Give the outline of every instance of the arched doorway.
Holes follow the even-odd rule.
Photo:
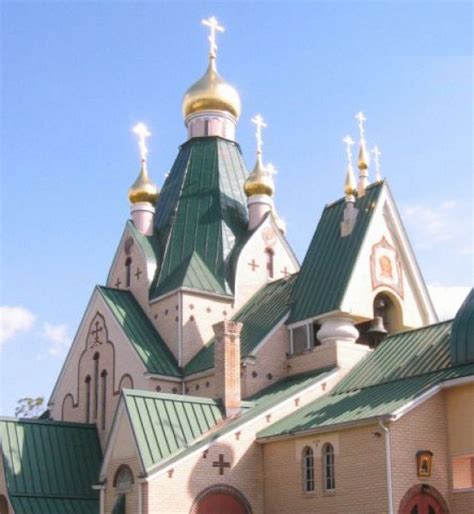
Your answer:
[[[448,514],[448,509],[443,497],[435,488],[426,485],[412,487],[404,497],[400,505],[399,514]]]
[[[190,514],[252,514],[250,506],[245,497],[236,489],[230,486],[222,484],[222,485],[211,486],[200,493],[195,501]]]

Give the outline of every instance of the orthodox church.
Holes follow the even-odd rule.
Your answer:
[[[139,123],[135,128],[141,148],[141,171],[129,191],[132,218],[126,222],[105,285],[95,286],[50,398],[47,412],[39,419],[0,418],[0,513],[5,514],[288,514],[300,513],[403,514],[474,514],[474,291],[468,296],[454,319],[439,323],[387,181],[381,179],[376,148],[374,182],[369,182],[369,162],[363,114],[359,112],[358,177],[353,171],[350,137],[345,138],[348,161],[342,199],[328,199],[301,266],[285,236],[285,227],[274,204],[274,170],[264,162],[262,147],[263,118],[256,116],[257,149],[254,169],[248,172],[235,134],[241,107],[239,93],[218,74],[216,62],[216,34],[224,29],[212,18],[203,22],[210,30],[209,66],[204,74],[184,95],[183,113],[187,136],[161,189],[153,183],[147,161],[147,128]]]

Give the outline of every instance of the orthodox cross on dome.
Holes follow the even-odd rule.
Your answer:
[[[360,139],[363,140],[365,139],[365,132],[364,123],[367,119],[362,111],[355,115],[355,119],[357,119],[359,123],[357,124],[359,125]]]
[[[343,141],[346,145],[346,149],[348,164],[350,166],[352,166],[352,152],[351,148],[354,144],[354,142],[350,135],[347,135],[343,140]]]
[[[262,148],[263,144],[262,137],[262,128],[268,127],[267,126],[267,125],[260,114],[258,114],[251,120],[256,126],[256,130],[257,150],[257,154],[260,155],[262,154]]]
[[[210,48],[209,55],[210,57],[215,59],[217,54],[216,32],[224,32],[224,27],[219,24],[216,18],[213,16],[208,19],[202,20],[202,24],[210,28],[210,34],[208,38],[210,44]]]
[[[212,467],[218,467],[219,469],[219,475],[224,475],[224,468],[230,468],[230,466],[231,466],[229,462],[225,462],[223,454],[219,454],[219,460],[212,463]]]
[[[375,168],[375,179],[377,182],[381,180],[380,167],[380,159],[379,159],[382,154],[380,150],[377,145],[372,148],[371,152],[374,156]]]
[[[146,138],[152,135],[150,131],[149,131],[147,127],[144,123],[140,122],[135,125],[132,130],[138,137],[138,141],[139,145],[141,159],[143,162],[147,160],[148,149],[146,145]]]

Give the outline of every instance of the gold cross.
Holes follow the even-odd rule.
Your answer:
[[[257,150],[257,154],[262,154],[262,148],[263,144],[262,137],[262,128],[268,127],[267,126],[267,125],[260,114],[258,114],[251,120],[256,126],[256,130]]]
[[[140,122],[135,125],[132,130],[138,137],[139,148],[140,150],[140,154],[142,161],[146,161],[148,150],[146,144],[146,138],[152,135],[144,123]]]
[[[216,18],[213,16],[206,20],[202,20],[202,24],[210,28],[210,34],[208,38],[210,45],[210,50],[209,54],[211,58],[215,58],[217,53],[216,32],[224,32],[224,27],[220,26]]]

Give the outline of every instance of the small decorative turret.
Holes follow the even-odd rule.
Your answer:
[[[359,176],[359,180],[357,188],[359,197],[361,197],[365,194],[365,190],[368,184],[368,168],[370,163],[369,159],[369,155],[366,148],[365,134],[365,130],[363,124],[366,118],[363,112],[359,112],[355,117],[359,123],[360,141],[360,145],[358,159]]]
[[[274,191],[274,183],[272,175],[275,171],[273,166],[269,168],[263,165],[262,156],[262,147],[263,145],[261,133],[262,128],[267,126],[260,114],[255,116],[251,121],[256,125],[257,154],[255,167],[246,180],[244,186],[244,191],[248,198],[249,220],[249,229],[252,230],[260,224],[266,214],[273,210],[273,202],[272,198]]]
[[[356,199],[357,191],[353,168],[352,165],[352,154],[351,147],[354,143],[353,139],[348,135],[342,140],[346,144],[347,162],[347,169],[344,187],[345,201],[345,205],[343,217],[341,224],[341,237],[345,237],[351,234],[355,224],[358,212],[354,205]]]
[[[131,204],[131,211],[133,223],[140,232],[145,235],[151,235],[153,232],[153,219],[155,211],[155,206],[159,193],[157,186],[149,179],[147,168],[147,153],[146,140],[151,134],[146,126],[142,122],[134,126],[133,131],[138,137],[141,157],[141,166],[139,174],[137,178],[130,188],[128,193],[128,197]]]
[[[221,136],[233,140],[235,136],[235,127],[241,111],[241,104],[238,92],[219,75],[216,64],[217,51],[216,32],[224,32],[224,28],[218,22],[214,16],[206,20],[202,20],[202,24],[210,28],[209,41],[210,45],[209,56],[209,62],[207,70],[203,77],[188,89],[183,98],[183,113],[189,137]]]

